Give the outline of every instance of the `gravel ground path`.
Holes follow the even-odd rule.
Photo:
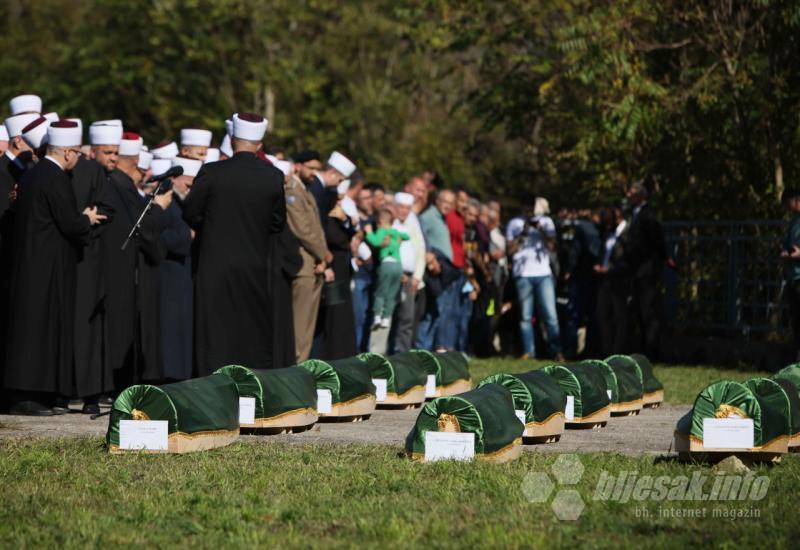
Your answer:
[[[690,405],[665,405],[657,409],[646,409],[637,416],[612,418],[605,428],[597,429],[567,430],[557,443],[525,446],[526,450],[532,452],[616,452],[628,455],[667,455],[670,451],[674,427],[678,419],[690,409]],[[343,442],[352,443],[385,444],[401,447],[420,410],[403,411],[393,410],[377,410],[367,421],[344,423],[319,423],[303,433],[266,436],[243,435],[241,440],[256,444],[261,442],[326,444]],[[0,415],[0,447],[4,438],[44,438],[90,436],[104,436],[107,428],[108,416],[93,420],[83,414],[72,414],[55,417],[43,418]]]

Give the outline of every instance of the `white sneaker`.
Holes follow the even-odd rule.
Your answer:
[[[389,328],[391,319],[388,317],[383,317],[380,322],[380,327],[383,328]]]
[[[382,318],[379,316],[375,316],[374,319],[371,329],[374,330],[381,327],[382,322]]]

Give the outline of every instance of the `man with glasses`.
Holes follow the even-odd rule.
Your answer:
[[[23,176],[15,205],[14,252],[10,304],[10,321],[3,388],[12,393],[10,414],[45,416],[55,414],[52,406],[58,396],[69,396],[72,392],[73,325],[74,321],[76,265],[79,252],[89,235],[91,227],[106,219],[95,207],[78,212],[68,173],[80,158],[81,134],[78,125],[71,121],[61,121],[52,124],[48,130],[48,145],[45,158]]]

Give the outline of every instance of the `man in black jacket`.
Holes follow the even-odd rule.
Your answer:
[[[628,221],[628,238],[626,255],[632,279],[633,313],[633,323],[628,326],[639,326],[640,349],[652,359],[657,357],[661,326],[661,287],[664,267],[668,258],[662,225],[648,204],[648,192],[643,183],[637,182],[629,187],[627,194],[630,209]]]
[[[273,242],[286,223],[286,207],[282,172],[257,158],[268,122],[258,115],[247,113],[234,114],[232,140],[234,156],[229,159],[205,165],[198,174],[184,203],[183,218],[197,233],[197,265],[195,283],[195,357],[199,376],[206,376],[224,365],[237,364],[252,368],[270,368],[272,362],[273,350],[273,301],[268,284],[274,267]]]

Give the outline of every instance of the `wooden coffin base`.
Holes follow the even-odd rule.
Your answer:
[[[122,449],[115,445],[109,446],[109,452],[113,454],[128,454],[132,453],[163,454],[167,453],[174,454],[180,454],[213,449],[226,446],[236,441],[239,436],[239,428],[232,430],[220,430],[201,432],[191,434],[179,432],[169,434],[168,439],[168,451],[132,450]]]
[[[674,446],[680,460],[689,461],[716,462],[732,455],[754,462],[778,462],[783,454],[788,452],[789,437],[778,437],[762,446],[746,449],[706,448],[701,440],[686,434],[675,432],[674,437]]]
[[[605,427],[611,415],[611,407],[609,405],[587,416],[581,417],[575,417],[571,420],[566,420],[566,428],[571,429],[592,429]]]
[[[662,403],[664,398],[664,394],[663,390],[657,390],[657,391],[643,394],[643,408],[658,408]]]
[[[523,444],[551,443],[559,441],[565,429],[565,417],[563,413],[555,413],[544,421],[539,423],[535,422],[530,422],[526,424],[526,429],[523,436]]]
[[[638,415],[643,407],[643,399],[638,399],[636,400],[619,403],[612,403],[610,412],[612,416],[631,416]]]

